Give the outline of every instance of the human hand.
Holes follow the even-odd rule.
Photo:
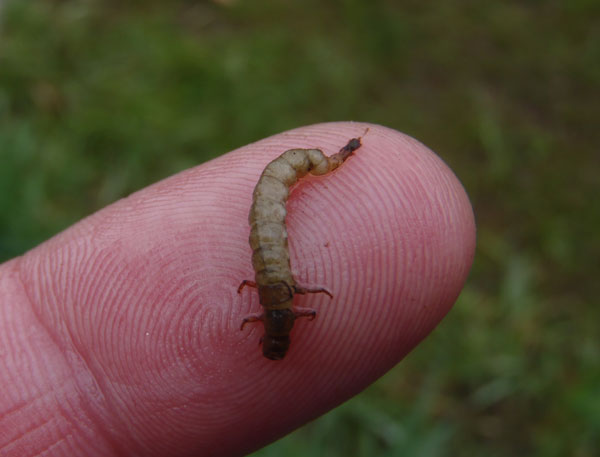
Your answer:
[[[115,456],[242,455],[263,446],[352,397],[396,364],[437,325],[453,304],[464,283],[473,258],[475,234],[471,205],[460,183],[442,161],[417,141],[382,126],[343,122],[304,127],[262,140],[155,184],[117,202],[87,218],[19,258],[0,265],[0,452],[1,456],[58,455]],[[361,148],[337,171],[321,178],[306,178],[297,185],[289,198],[287,223],[292,266],[299,283],[326,286],[333,294],[333,301],[319,293],[295,297],[296,304],[317,309],[317,320],[296,322],[290,349],[283,361],[265,360],[258,345],[261,326],[238,330],[243,317],[260,309],[256,291],[236,292],[241,280],[252,277],[247,219],[254,185],[266,164],[287,149],[317,147],[329,155],[368,128]]]

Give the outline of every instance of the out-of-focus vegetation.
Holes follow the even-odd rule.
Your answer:
[[[550,1],[332,1],[300,0],[277,2],[263,0],[199,2],[36,1],[16,0],[5,3],[0,15],[0,261],[18,255],[84,216],[141,187],[241,145],[293,127],[330,120],[360,120],[384,124],[417,137],[441,155],[460,177],[472,200],[478,224],[478,249],[471,277],[457,305],[432,336],[394,370],[361,395],[331,413],[256,454],[262,457],[274,455],[383,456],[600,456],[600,150],[600,2],[592,0]]]

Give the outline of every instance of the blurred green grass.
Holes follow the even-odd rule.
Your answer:
[[[441,1],[434,4],[415,1],[249,1],[191,2],[41,1],[19,0],[6,3],[0,16],[0,261],[19,255],[72,223],[134,190],[239,146],[296,126],[325,121],[350,119],[380,123],[408,133],[430,146],[453,168],[471,196],[478,224],[478,249],[470,279],[455,308],[434,333],[402,363],[364,393],[329,414],[254,455],[264,457],[272,455],[439,456],[592,456],[600,454],[600,371],[599,306],[600,208],[598,201],[600,128],[600,3],[593,1]]]

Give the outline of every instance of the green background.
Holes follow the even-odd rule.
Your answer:
[[[36,1],[6,1],[0,16],[0,261],[16,256],[94,211],[150,183],[252,141],[301,125],[334,120],[357,120],[378,123],[406,132],[428,145],[452,167],[471,197],[478,225],[478,248],[471,276],[454,309],[432,335],[399,365],[365,392],[334,411],[254,455],[259,456],[600,456],[600,259],[600,127],[600,2],[593,0],[564,1],[300,1]]]

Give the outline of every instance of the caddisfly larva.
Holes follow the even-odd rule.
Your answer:
[[[317,312],[313,309],[293,307],[293,294],[324,293],[332,297],[331,293],[323,288],[307,288],[297,285],[292,275],[288,248],[287,233],[285,225],[286,209],[285,205],[291,188],[297,181],[308,173],[315,175],[322,175],[330,172],[337,168],[361,146],[361,138],[353,138],[337,153],[327,158],[320,149],[289,149],[266,166],[253,192],[253,202],[249,215],[249,222],[251,229],[249,240],[252,251],[252,262],[255,273],[255,281],[244,280],[238,288],[239,294],[245,285],[258,288],[260,303],[264,309],[262,313],[250,315],[243,320],[241,328],[248,322],[263,321],[265,333],[262,339],[264,357],[274,360],[281,360],[285,355],[290,343],[289,335],[296,318],[301,317],[315,318]]]

